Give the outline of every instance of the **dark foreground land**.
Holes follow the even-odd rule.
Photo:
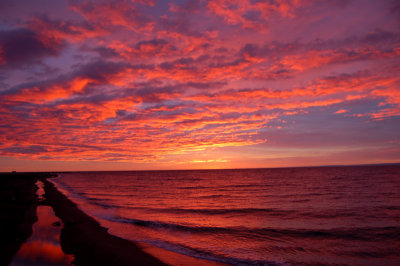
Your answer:
[[[11,174],[0,174],[0,236],[0,265],[8,265],[18,251],[23,242],[27,240],[32,233],[32,226],[37,219],[36,212],[37,205],[47,205],[53,208],[56,215],[62,220],[63,226],[60,237],[61,247],[64,253],[74,255],[74,265],[163,265],[162,262],[141,250],[137,245],[132,242],[112,235],[108,233],[106,228],[102,227],[99,223],[78,209],[77,206],[56,189],[52,183],[46,179],[52,176],[47,173],[15,173]],[[45,192],[44,196],[45,200],[40,202],[36,194],[37,187],[35,184],[37,180],[43,181]]]
[[[37,199],[36,193],[37,188],[35,185],[36,180],[29,174],[1,174],[0,177],[0,257],[0,265],[8,265],[24,241],[27,240],[32,233],[32,226],[37,219],[36,213]]]

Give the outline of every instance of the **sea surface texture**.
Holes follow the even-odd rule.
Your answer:
[[[85,172],[63,173],[53,180],[61,190],[87,213],[94,217],[116,235],[194,257],[240,265],[253,264],[337,264],[360,265],[400,265],[400,166],[360,166],[356,167],[338,167],[220,170],[105,172]]]

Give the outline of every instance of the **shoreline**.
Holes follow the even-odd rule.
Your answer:
[[[193,265],[204,266],[215,266],[228,265],[222,262],[200,258],[193,257],[177,252],[168,250],[154,245],[143,243],[139,243],[134,240],[127,239],[120,235],[116,235],[109,233],[108,228],[104,227],[93,217],[86,213],[80,209],[79,204],[70,199],[62,192],[59,189],[53,182],[47,180],[47,177],[44,182],[43,179],[44,187],[45,192],[50,191],[51,193],[55,192],[63,197],[68,202],[74,205],[74,210],[69,209],[64,213],[67,215],[76,217],[76,215],[71,211],[75,212],[75,208],[81,213],[85,216],[90,219],[90,223],[95,223],[96,227],[100,227],[101,229],[106,231],[108,235],[122,240],[127,243],[129,242],[137,247],[142,252],[158,260],[164,265],[174,265],[189,266]],[[131,263],[128,265],[159,265],[157,264],[150,264],[146,263],[142,264],[140,261],[133,264]],[[49,195],[45,193],[43,197],[48,199]],[[61,218],[64,221],[60,215],[54,210],[57,216]],[[93,224],[87,224],[91,229]],[[131,248],[126,251],[131,253]],[[69,219],[69,217],[65,217],[63,218]]]
[[[62,222],[60,237],[60,244],[63,252],[68,255],[74,255],[74,265],[167,265],[158,259],[142,250],[137,244],[128,240],[109,234],[107,229],[103,227],[96,221],[82,211],[50,182],[46,179],[51,177],[51,173],[11,173],[7,174],[0,174],[0,205],[2,209],[0,224],[0,232],[2,236],[0,243],[0,264],[7,265],[11,263],[24,243],[30,238],[33,232],[33,225],[38,221],[37,210],[38,206],[48,206],[52,208],[55,214]],[[44,200],[40,201],[35,192],[39,189],[35,183],[39,180],[44,183]]]
[[[60,241],[62,248],[65,253],[75,255],[74,263],[77,265],[166,265],[158,259],[144,252],[134,243],[116,236],[109,234],[107,229],[103,227],[96,221],[82,211],[50,182],[45,178],[39,178],[44,184],[45,194],[43,204],[52,207],[56,216],[62,220],[64,226],[61,231]]]
[[[107,228],[101,226],[99,222],[84,212],[71,200],[60,191],[49,179],[55,175],[50,173],[0,173],[0,206],[3,210],[0,216],[0,232],[2,236],[0,243],[0,264],[9,265],[19,258],[19,253],[25,244],[29,242],[34,233],[33,229],[41,218],[38,210],[44,206],[51,208],[55,216],[62,222],[55,226],[60,226],[59,239],[59,244],[65,256],[73,256],[73,265],[202,265],[226,265],[225,263],[192,257],[150,245],[138,243],[109,233]],[[37,195],[39,188],[36,181],[42,182],[44,191],[42,198]],[[48,229],[54,226],[49,223]]]

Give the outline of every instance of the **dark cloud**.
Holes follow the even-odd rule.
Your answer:
[[[153,46],[162,46],[168,44],[168,42],[166,40],[162,39],[151,39],[153,40],[148,40],[142,41],[137,43],[136,47],[137,49],[141,49],[144,46],[152,45]]]
[[[121,26],[133,30],[139,29],[140,27],[144,27],[152,20],[143,11],[141,6],[136,4],[135,1],[121,0],[113,0],[111,1],[103,2],[99,3],[98,1],[70,1],[70,7],[82,14],[88,23],[94,27],[106,29],[111,32],[115,26]]]
[[[257,10],[253,10],[246,12],[243,16],[243,18],[251,22],[255,22],[262,23],[262,19],[263,20],[261,12]]]
[[[43,153],[47,151],[46,147],[41,145],[35,145],[25,146],[15,145],[15,146],[7,148],[0,149],[0,152],[3,154],[8,154],[8,153],[12,154],[16,154],[25,155],[23,154],[30,155],[39,154]]]
[[[174,12],[185,13],[197,13],[202,11],[205,7],[205,3],[204,1],[192,0],[187,0],[178,6],[176,5],[174,5],[172,9]]]
[[[391,4],[389,8],[389,11],[392,15],[393,13],[395,17],[400,20],[400,6],[400,2],[397,0],[392,0]],[[400,23],[400,22],[399,20],[399,25]]]
[[[160,19],[159,24],[160,29],[165,30],[169,32],[175,32],[185,36],[192,37],[204,37],[204,33],[201,31],[197,30],[195,26],[193,26],[191,21],[184,13],[180,13],[180,15],[175,17],[164,17]]]
[[[109,61],[105,61],[100,59],[95,61],[88,63],[84,65],[78,66],[74,72],[74,76],[78,76],[83,78],[87,78],[93,80],[97,83],[105,83],[113,76],[128,68],[129,64],[125,62],[118,62],[120,63]]]
[[[180,86],[163,86],[159,87],[145,87],[138,89],[132,90],[133,94],[136,96],[140,97],[141,100],[145,102],[151,102],[151,103],[164,101],[165,99],[169,99],[175,95],[173,94],[179,94],[183,92],[185,90]]]
[[[217,82],[189,82],[185,84],[182,85],[189,88],[202,89],[214,89],[221,88],[226,85],[227,85],[227,82],[219,81]]]
[[[119,57],[120,55],[115,49],[107,47],[102,46],[98,46],[93,49],[83,48],[84,51],[88,51],[92,50],[98,53],[101,57],[108,58],[115,57]]]
[[[377,50],[384,50],[393,47],[396,43],[400,42],[400,35],[396,32],[389,32],[378,28],[366,34],[354,36],[342,39],[315,39],[309,42],[302,42],[298,41],[285,43],[273,41],[262,44],[248,43],[241,48],[238,53],[239,57],[245,56],[265,58],[271,59],[290,54],[303,53],[304,51],[315,50],[321,51],[331,49],[345,49],[349,50],[350,49],[374,46]]]
[[[359,38],[361,43],[373,44],[377,44],[386,43],[392,44],[396,42],[400,41],[400,36],[398,33],[385,31],[380,29],[376,29],[376,30],[367,34],[366,35]]]
[[[194,65],[195,61],[196,60],[190,57],[184,57],[186,58],[181,58],[173,61],[165,62],[161,63],[160,66],[163,70],[170,70],[179,68],[180,69],[192,69],[192,70],[196,69],[196,66]]]
[[[157,39],[146,40],[138,42],[133,48],[133,56],[142,57],[163,56],[165,55],[170,56],[179,50],[173,45],[169,42],[167,40],[163,39],[155,38]]]
[[[308,45],[304,44],[298,42],[284,43],[273,41],[274,42],[269,42],[262,45],[251,43],[246,44],[239,50],[238,55],[240,57],[246,56],[255,57],[267,57],[271,59],[284,55],[298,51]]]
[[[140,69],[141,65],[133,66],[124,62],[115,62],[98,59],[82,65],[77,65],[71,73],[60,75],[54,78],[18,84],[5,91],[0,92],[0,97],[3,97],[2,100],[6,100],[9,95],[23,95],[27,90],[35,94],[39,97],[51,91],[56,86],[63,87],[66,92],[75,88],[67,88],[69,83],[77,79],[88,79],[89,83],[79,92],[74,92],[78,95],[88,93],[90,89],[92,89],[105,84],[109,84],[115,76],[129,68],[136,69]]]
[[[15,29],[6,31],[0,31],[0,67],[2,63],[4,66],[15,67],[38,63],[40,63],[43,58],[50,56],[58,56],[63,48],[64,43],[58,40],[38,33],[29,29],[24,28]]]
[[[298,115],[295,117],[296,123],[279,124],[280,128],[274,128],[274,123],[269,124],[270,128],[261,130],[262,135],[269,139],[267,146],[276,147],[297,147],[302,148],[325,147],[345,147],[381,143],[389,139],[396,139],[396,133],[400,130],[399,117],[390,118],[390,121],[371,121],[363,123],[358,123],[359,118],[351,115],[352,109],[348,115],[335,114],[331,111],[337,108],[333,106],[324,110],[315,110],[305,115]],[[350,106],[353,108],[369,109],[368,105],[374,104],[370,101],[359,101]],[[281,117],[284,119],[290,120],[290,118]],[[363,119],[368,120],[368,118]]]
[[[101,35],[103,32],[96,28],[96,26],[89,23],[85,20],[65,20],[52,19],[45,15],[41,15],[35,17],[28,22],[29,27],[35,29],[36,31],[45,33],[51,36],[65,40],[66,39],[71,39],[71,41]]]

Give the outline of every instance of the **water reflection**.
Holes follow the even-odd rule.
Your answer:
[[[11,264],[12,265],[71,265],[74,258],[72,255],[66,255],[62,250],[60,244],[60,234],[62,226],[60,219],[56,217],[52,208],[48,206],[38,206],[37,211],[38,221],[33,226],[33,231],[32,235],[21,247]],[[42,182],[38,180],[37,184],[39,188],[37,193],[40,200],[43,200],[44,191]]]
[[[36,193],[38,197],[39,202],[43,201],[45,199],[44,196],[45,192],[44,188],[44,184],[43,182],[38,180],[36,183],[36,185],[38,188],[37,192]]]

